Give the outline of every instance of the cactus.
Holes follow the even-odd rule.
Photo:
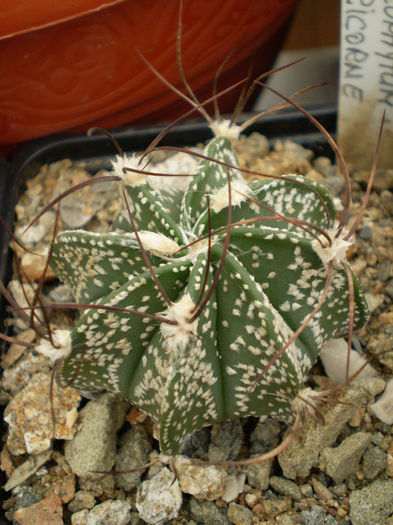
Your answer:
[[[120,177],[126,212],[117,219],[115,229],[105,234],[82,231],[67,231],[57,235],[50,264],[58,277],[71,286],[80,308],[85,309],[71,333],[56,341],[62,348],[61,379],[82,391],[117,391],[152,417],[158,427],[161,451],[170,455],[178,453],[187,435],[209,424],[236,417],[269,415],[289,420],[295,415],[310,370],[327,339],[364,326],[368,318],[368,309],[357,279],[349,269],[345,256],[352,232],[332,228],[336,213],[333,201],[326,189],[312,181],[296,175],[245,182],[229,139],[219,134],[207,145],[198,169],[185,191],[152,188],[132,157],[119,155],[113,163],[114,173]]]

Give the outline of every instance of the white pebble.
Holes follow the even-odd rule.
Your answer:
[[[327,342],[323,348],[320,357],[324,366],[326,373],[333,381],[335,385],[345,382],[345,378],[347,357],[347,341],[342,338],[336,339],[331,337]],[[351,349],[350,356],[349,377],[358,371],[366,361],[362,356],[355,351]],[[368,364],[357,377],[364,379],[377,376],[377,373],[373,367]]]

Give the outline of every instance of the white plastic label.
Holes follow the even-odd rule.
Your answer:
[[[382,139],[378,167],[393,168],[393,0],[341,0],[341,33],[338,138],[339,144],[346,160],[355,168],[370,169],[374,157],[377,138],[383,112],[386,112],[383,138]]]

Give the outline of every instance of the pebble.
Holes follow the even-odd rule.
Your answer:
[[[42,373],[37,373],[32,378],[27,386],[13,398],[7,406],[4,413],[4,419],[9,425],[7,444],[11,454],[18,455],[26,453],[39,454],[50,448],[53,431],[53,424],[50,403],[50,377]],[[77,408],[80,401],[80,396],[72,387],[61,388],[54,382],[54,404],[56,423],[56,439],[71,440],[76,431]]]
[[[130,514],[131,506],[128,502],[119,500],[108,500],[95,506],[87,513],[86,520],[86,525],[129,525],[131,517]]]
[[[163,467],[156,475],[140,484],[137,490],[136,501],[136,507],[141,518],[149,524],[163,524],[172,519],[176,518],[182,503],[182,493],[178,480],[174,478],[174,474],[167,467]]]
[[[73,500],[68,504],[68,510],[73,513],[75,513],[84,509],[90,509],[95,506],[96,500],[90,492],[84,490],[80,490],[75,493]]]
[[[327,376],[332,379],[333,383],[337,385],[345,382],[346,367],[347,361],[347,341],[343,338],[336,339],[331,337],[326,343],[321,352],[320,357],[325,369]],[[366,359],[361,356],[358,352],[352,350],[350,351],[349,374],[349,378],[356,372],[366,363]],[[378,373],[371,365],[367,364],[357,377],[359,379],[371,377],[375,377]]]
[[[326,423],[322,425],[310,418],[307,419],[303,427],[287,448],[278,457],[279,462],[285,477],[293,480],[299,477],[305,478],[310,474],[311,468],[317,465],[320,452],[325,448],[330,446],[335,443],[337,437],[344,427],[347,422],[352,418],[355,410],[354,406],[350,404],[331,404],[324,412]],[[370,401],[372,399],[383,390],[385,383],[381,378],[376,377],[354,381],[345,392],[342,398],[343,401],[358,403]]]
[[[63,517],[62,504],[60,496],[56,494],[51,494],[35,504],[19,509],[14,513],[13,520],[16,525],[36,525],[40,524],[51,525],[63,525]]]
[[[360,467],[360,461],[365,451],[370,444],[372,439],[371,433],[365,432],[358,432],[346,438],[337,448],[325,448],[321,453],[319,462],[320,468],[324,471],[337,483],[343,482],[345,479],[358,471]]]
[[[190,463],[190,458],[183,456],[175,456],[175,465],[178,476],[181,489],[184,493],[192,494],[195,498],[212,501],[224,495],[226,479],[228,474],[224,467],[213,465],[199,465]]]
[[[229,521],[224,511],[218,508],[213,502],[207,501],[198,500],[192,497],[191,497],[189,501],[189,510],[192,516],[198,524],[211,525],[229,525]]]
[[[386,386],[385,390],[380,398],[374,403],[370,407],[371,412],[381,421],[389,425],[393,425],[393,377],[388,382]]]
[[[246,478],[245,474],[241,474],[237,476],[235,475],[229,475],[226,477],[224,491],[223,495],[221,496],[224,501],[228,503],[236,499],[239,495],[239,494],[243,492]]]
[[[328,501],[334,498],[333,494],[332,493],[324,484],[314,477],[312,479],[312,485],[315,493],[319,498],[320,499],[324,501]]]
[[[31,383],[33,377],[38,373],[42,373],[48,376],[50,369],[49,360],[41,355],[35,355],[30,352],[16,362],[14,366],[4,370],[2,380],[2,385],[4,389],[12,394],[13,396]]]
[[[91,471],[110,471],[114,464],[116,453],[116,432],[122,426],[128,406],[119,396],[109,393],[101,395],[98,399],[89,401],[79,413],[78,430],[73,440],[65,443],[65,457],[74,472],[81,478],[80,483],[81,488],[89,488],[83,484],[83,479],[90,480],[101,478],[103,474],[95,474]],[[114,476],[107,476],[101,480],[101,484],[112,487],[114,483]]]
[[[266,515],[270,517],[274,517],[282,513],[291,509],[292,505],[292,499],[288,496],[279,497],[267,498],[263,500],[263,508]]]
[[[12,489],[20,484],[27,479],[39,469],[42,465],[48,461],[51,455],[51,451],[47,451],[40,454],[36,455],[29,458],[23,463],[16,468],[9,477],[7,482],[3,488],[7,491]],[[4,470],[3,465],[2,466],[2,470]]]
[[[302,524],[302,520],[300,515],[293,511],[289,511],[278,515],[275,519],[275,523],[278,525],[300,525]]]
[[[277,492],[283,495],[289,496],[293,499],[298,501],[302,499],[302,494],[299,486],[292,481],[286,479],[281,477],[275,476],[270,477],[270,486]]]
[[[21,345],[14,343],[10,345],[8,350],[1,360],[1,367],[4,369],[10,368],[23,354],[26,350],[26,346]],[[34,330],[30,328],[18,334],[18,340],[23,341],[28,343],[32,343],[35,339],[36,335]]]
[[[302,525],[336,525],[337,521],[330,515],[328,515],[324,508],[317,505],[313,505],[309,510],[305,510],[301,512]]]
[[[229,506],[227,515],[230,522],[235,525],[252,525],[253,521],[253,514],[250,510],[245,507],[238,504],[232,502]]]
[[[370,445],[364,454],[362,468],[365,478],[370,481],[376,479],[380,473],[381,473],[385,470],[387,463],[386,453],[378,447],[374,445]]]
[[[34,254],[27,252],[21,257],[21,265],[25,280],[27,281],[40,281],[40,280],[44,274],[44,272],[47,262],[47,253],[39,254]],[[53,281],[56,277],[54,271],[49,267],[45,271],[44,282]]]
[[[151,443],[144,429],[141,425],[133,425],[127,432],[122,435],[119,444],[119,448],[116,457],[115,469],[118,471],[126,471],[140,467],[149,462],[149,453],[151,449]],[[116,475],[115,480],[116,487],[129,491],[138,485],[145,470],[139,470]]]
[[[350,510],[350,515],[353,525],[385,525],[389,517],[393,512],[393,480],[376,480],[366,487],[359,490],[354,490],[349,498]]]
[[[252,487],[264,491],[269,487],[270,473],[273,464],[273,460],[270,460],[252,465],[248,465],[243,467],[243,471],[246,475],[248,480],[248,484]]]
[[[269,451],[273,448],[277,446],[279,442],[279,435],[281,430],[279,422],[274,419],[270,418],[265,420],[259,421],[255,428],[251,434],[250,439],[250,455],[264,454]]]
[[[221,423],[213,425],[211,433],[209,449],[208,450],[208,460],[211,462],[230,460],[235,460],[238,456],[242,447],[243,437],[243,430],[239,419],[224,421]]]

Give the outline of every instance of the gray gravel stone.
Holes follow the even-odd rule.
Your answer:
[[[235,525],[252,525],[253,521],[253,514],[250,510],[245,507],[235,503],[230,503],[228,510],[228,518],[231,523]]]
[[[145,431],[142,426],[133,425],[120,439],[120,445],[116,457],[116,462],[115,467],[117,471],[126,471],[140,467],[149,462],[149,453],[151,449],[151,444]],[[129,491],[138,485],[145,470],[138,471],[115,475],[115,481],[116,487]]]
[[[279,421],[270,418],[266,420],[259,422],[251,434],[250,439],[250,455],[261,454],[267,452],[278,445],[279,441],[280,427]]]
[[[343,482],[349,476],[356,473],[360,468],[360,461],[365,451],[371,442],[373,434],[365,432],[358,432],[346,438],[337,448],[326,448],[321,452],[319,464],[321,469],[324,471],[337,483]]]
[[[68,505],[68,510],[73,513],[75,513],[84,509],[90,509],[95,506],[96,500],[90,492],[84,490],[80,490],[75,493],[74,497]]]
[[[156,475],[140,484],[137,491],[136,500],[136,507],[142,519],[149,524],[160,524],[167,523],[167,521],[177,517],[180,508],[182,504],[182,494],[178,480],[174,478],[174,474],[168,468],[164,467]]]
[[[128,525],[130,522],[130,511],[131,507],[130,504],[125,501],[115,500],[108,500],[98,505],[89,511],[86,521],[86,525]]]
[[[232,421],[226,421],[213,425],[211,433],[210,443],[208,453],[208,459],[212,462],[230,460],[235,460],[238,456],[242,447],[243,435],[243,430],[239,420],[236,419]]]
[[[281,477],[275,476],[270,477],[270,486],[277,492],[283,495],[289,496],[293,499],[298,501],[302,499],[302,494],[300,489],[298,485],[292,481],[286,479]]]
[[[218,508],[215,503],[207,501],[201,501],[191,497],[189,501],[189,510],[193,519],[195,520],[197,524],[206,525],[229,525],[230,522],[226,516],[225,511]]]
[[[349,499],[350,507],[350,515],[353,525],[386,525],[389,517],[393,512],[393,480],[376,480],[368,486],[360,490],[353,491]]]
[[[264,462],[252,465],[248,465],[243,468],[243,472],[247,475],[248,483],[251,487],[259,489],[263,491],[267,489],[269,485],[270,472],[272,466],[273,460],[269,460]]]
[[[305,478],[310,474],[311,468],[317,464],[320,452],[325,448],[330,446],[335,443],[337,437],[344,427],[347,422],[351,419],[356,409],[352,404],[331,404],[328,408],[323,411],[325,416],[326,424],[322,425],[310,418],[305,422],[304,426],[287,448],[278,457],[279,462],[286,478],[293,479],[300,477]],[[385,383],[383,379],[376,377],[353,382],[342,397],[342,400],[357,403],[367,402],[373,399],[373,397],[384,389]]]
[[[387,457],[385,452],[378,447],[374,445],[370,445],[366,451],[364,455],[363,460],[362,469],[365,476],[369,481],[376,479],[379,474],[386,468],[387,462]]]
[[[123,423],[126,411],[129,405],[116,395],[107,393],[95,400],[89,401],[81,411],[79,417],[79,428],[72,441],[65,442],[65,458],[75,474],[81,478],[81,488],[92,488],[83,485],[83,478],[89,481],[102,478],[102,474],[95,474],[91,471],[110,471],[114,464],[116,452],[116,433]],[[114,487],[114,476],[107,476],[98,482],[107,487]]]
[[[328,515],[324,508],[317,505],[313,505],[309,510],[305,510],[301,512],[302,525],[336,525],[337,521],[330,515]]]

